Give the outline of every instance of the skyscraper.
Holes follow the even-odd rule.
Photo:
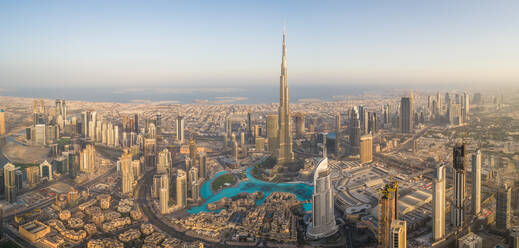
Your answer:
[[[240,134],[240,147],[244,148],[245,142],[245,134],[246,133],[242,132]]]
[[[292,148],[291,116],[289,108],[289,90],[287,82],[287,73],[286,50],[286,34],[284,30],[283,34],[282,55],[281,71],[280,82],[280,95],[279,118],[279,128],[278,132],[279,146],[277,154],[277,160],[279,164],[283,164],[294,160],[294,154]]]
[[[372,162],[373,158],[372,157],[372,148],[373,150],[372,143],[372,139],[373,139],[371,134],[367,134],[369,135],[364,135],[360,137],[360,163],[362,164],[370,162]]]
[[[177,171],[176,184],[176,200],[177,208],[181,209],[185,208],[185,207],[187,203],[187,176],[185,171],[183,170],[179,170]]]
[[[156,139],[146,139],[148,138],[144,139],[144,168],[147,169],[151,169],[156,168],[156,164],[157,148]]]
[[[191,160],[192,160],[194,164],[197,158],[197,146],[194,140],[194,138],[191,138],[189,142],[189,156]]]
[[[328,164],[328,159],[325,157],[319,162],[314,175],[314,192],[312,198],[312,221],[307,229],[307,236],[313,239],[318,239],[330,236],[337,232],[338,228],[335,221],[333,188],[331,184],[331,173]]]
[[[406,248],[407,241],[406,234],[407,230],[406,229],[406,221],[399,220],[395,220],[391,222],[390,241],[390,248]]]
[[[472,213],[475,215],[479,215],[481,210],[481,152],[478,148],[472,156]]]
[[[194,202],[198,202],[200,199],[200,194],[201,180],[196,180],[198,181],[193,181],[191,187],[191,197]]]
[[[305,114],[301,112],[299,112],[295,114],[296,126],[296,136],[297,138],[301,138],[304,137],[305,127]]]
[[[255,142],[255,148],[257,152],[262,152],[264,151],[265,143],[265,139],[262,137],[256,137]]]
[[[39,145],[46,145],[46,125],[44,124],[38,124],[34,126],[34,135],[31,135],[31,138],[33,138],[33,143]]]
[[[191,167],[189,171],[188,172],[188,179],[187,183],[189,187],[191,187],[193,183],[198,181],[199,171],[197,167]]]
[[[451,208],[452,212],[452,224],[457,227],[462,227],[465,219],[464,215],[465,205],[465,190],[466,162],[465,155],[466,157],[465,148],[465,144],[461,144],[453,146],[453,157],[454,179],[454,199],[453,204]]]
[[[15,172],[16,170],[14,165],[8,162],[9,163],[5,164],[3,168],[4,172],[4,179],[5,193],[5,197],[6,201],[12,203],[16,202],[16,185]]]
[[[238,144],[236,140],[232,141],[231,140],[232,147],[231,156],[232,154],[232,159],[234,159],[234,161],[238,162],[239,158],[239,149]]]
[[[391,227],[393,222],[398,219],[398,182],[391,180],[388,184],[387,183],[381,191],[380,196],[378,200],[378,217],[377,237],[378,247],[390,247],[391,237]]]
[[[338,136],[341,131],[341,116],[339,112],[337,113],[336,114],[336,130],[337,138]]]
[[[179,116],[177,117],[176,128],[177,141],[181,143],[184,143],[184,118],[183,116]]]
[[[247,121],[248,125],[248,130],[247,134],[248,138],[248,144],[252,144],[253,142],[253,135],[252,122],[250,109],[247,114],[248,122]]]
[[[6,131],[6,129],[5,124],[6,126],[5,119],[5,113],[4,109],[0,109],[0,136],[5,135]]]
[[[94,145],[90,144],[86,146],[86,148],[80,151],[80,171],[83,172],[90,173],[94,171],[96,166],[95,165],[96,154]]]
[[[409,97],[402,97],[401,100],[400,110],[401,132],[404,133],[411,133],[413,129],[414,112],[413,103],[414,105],[414,100],[412,92],[411,92]]]
[[[360,140],[361,132],[359,114],[357,107],[353,107],[351,113],[350,119],[349,132],[350,154],[358,154],[360,149]]]
[[[132,156],[128,149],[124,149],[120,160],[121,168],[121,186],[122,194],[131,194],[133,191],[133,183],[135,178],[134,177],[133,172],[134,170],[132,164]]]
[[[511,219],[512,215],[511,210],[511,188],[508,184],[504,183],[499,186],[496,196],[496,228],[500,230],[505,231],[509,229],[511,224]]]
[[[162,151],[158,153],[158,158],[157,167],[156,171],[158,174],[165,173],[169,175],[170,170],[172,162],[171,154],[168,149],[163,149]]]
[[[446,201],[445,197],[446,181],[445,166],[441,164],[435,168],[433,176],[433,241],[437,241],[443,238],[445,234],[445,207]]]
[[[199,177],[204,180],[208,179],[207,178],[207,154],[203,152],[201,153],[199,153]]]
[[[437,94],[437,109],[438,107],[437,111],[438,115],[442,115],[442,106],[441,95],[439,91]]]
[[[226,137],[230,137],[232,133],[232,119],[231,121],[230,117],[227,117],[225,121],[225,127]]]
[[[159,199],[160,206],[160,210],[161,214],[165,214],[169,213],[169,176],[166,174],[161,174],[160,179]]]
[[[274,152],[278,151],[279,144],[278,140],[279,128],[279,119],[278,115],[267,115],[266,125],[266,129],[269,148],[269,151]]]
[[[33,187],[37,185],[39,182],[40,177],[39,172],[39,167],[37,166],[31,166],[26,168],[27,180],[27,185],[28,183],[29,187]]]

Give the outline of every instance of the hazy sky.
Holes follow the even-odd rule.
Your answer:
[[[0,1],[0,87],[106,87],[140,86],[151,87],[241,86],[279,83],[282,26],[285,19],[287,24],[288,62],[289,84],[375,84],[408,83],[433,84],[478,83],[519,84],[519,1],[479,1],[475,0],[457,1],[214,1],[16,1]]]

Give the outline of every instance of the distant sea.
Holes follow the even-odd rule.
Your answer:
[[[0,95],[8,96],[51,99],[60,98],[68,100],[76,100],[100,102],[119,102],[123,103],[134,102],[160,101],[167,103],[178,103],[182,104],[195,103],[220,104],[225,103],[252,104],[268,104],[279,101],[279,87],[273,86],[264,87],[252,86],[250,87],[228,87],[166,88],[162,87],[152,88],[38,88],[8,88],[0,91]],[[363,85],[327,86],[301,86],[295,85],[290,87],[290,99],[292,103],[301,100],[318,100],[327,101],[345,99],[366,94],[400,94],[404,92],[404,88],[399,88],[402,90],[395,90],[395,86],[367,86]]]

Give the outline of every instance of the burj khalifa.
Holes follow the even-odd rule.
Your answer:
[[[291,162],[294,160],[294,154],[292,150],[292,143],[291,120],[291,116],[289,108],[289,91],[287,83],[287,79],[286,46],[286,33],[287,32],[283,31],[282,58],[281,68],[280,83],[280,95],[279,118],[279,127],[278,132],[279,144],[279,148],[277,152],[277,156],[278,164],[283,164]]]

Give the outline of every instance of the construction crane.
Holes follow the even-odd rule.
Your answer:
[[[389,247],[389,240],[390,230],[391,224],[393,220],[398,219],[398,182],[394,181],[391,176],[389,183],[384,186],[380,191],[378,202],[378,221],[377,236],[378,248],[385,248]]]

